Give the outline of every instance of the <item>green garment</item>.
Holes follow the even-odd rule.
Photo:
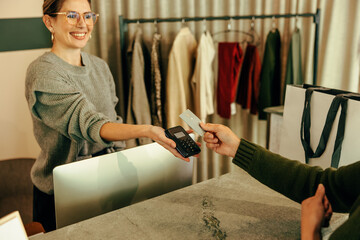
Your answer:
[[[283,90],[283,101],[281,102],[284,102],[286,90],[286,85],[290,84],[301,85],[303,84],[302,69],[301,45],[301,36],[300,31],[298,28],[292,35],[292,36],[289,48],[287,61],[286,70],[285,80]]]
[[[333,232],[330,239],[360,239],[360,170],[360,162],[338,168],[339,169],[329,168],[324,170],[319,167],[307,165],[297,161],[287,159],[271,152],[257,145],[242,139],[233,162],[246,171],[257,180],[278,192],[299,203],[315,194],[318,184],[322,183],[326,190],[326,194],[332,206],[333,212],[347,212],[351,214],[346,222]]]
[[[86,158],[106,148],[110,151],[115,151],[125,146],[123,142],[105,142],[100,135],[100,128],[107,122],[122,122],[121,118],[117,116],[115,109],[118,99],[115,94],[115,85],[109,68],[105,61],[97,57],[81,52],[83,66],[74,66],[64,61],[52,52],[47,52],[30,64],[27,71],[25,87],[25,93],[32,119],[35,137],[41,149],[40,153],[31,170],[31,177],[35,187],[48,194],[53,194],[53,184],[52,171],[56,166]]]
[[[260,78],[259,103],[258,102],[259,115],[259,119],[265,120],[267,116],[263,110],[268,107],[280,105],[281,83],[281,74],[280,47],[281,49],[280,34],[277,29],[274,31],[270,31],[267,37],[261,71]]]

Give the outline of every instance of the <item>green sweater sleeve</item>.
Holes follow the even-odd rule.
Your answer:
[[[346,239],[347,240],[356,240],[360,239],[360,203],[354,205],[357,205],[355,206],[355,210],[351,213],[349,219],[343,224],[333,232],[329,239],[332,240],[342,240]]]
[[[332,205],[334,211],[339,212],[348,212],[360,194],[360,185],[358,184],[360,179],[360,162],[345,166],[338,169],[328,168],[324,170],[320,167],[307,165],[295,160],[290,160],[269,151],[257,145],[242,139],[233,162],[237,165],[245,170],[260,182],[290,198],[299,203],[305,199],[315,194],[318,184],[321,183],[325,186],[327,196]]]
[[[35,116],[42,120],[46,125],[58,131],[65,136],[76,141],[83,139],[89,142],[96,143],[101,143],[107,147],[110,143],[104,141],[99,134],[101,128],[103,124],[110,121],[106,116],[96,111],[94,106],[79,92],[61,94],[41,92],[36,92],[36,98],[37,100],[34,105],[32,110]]]

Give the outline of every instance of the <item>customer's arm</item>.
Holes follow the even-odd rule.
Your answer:
[[[207,132],[204,137],[208,147],[221,154],[225,154],[232,157],[236,153],[232,162],[242,168],[259,181],[273,189],[300,203],[305,199],[314,195],[319,184],[322,183],[326,190],[326,194],[332,205],[333,211],[348,212],[360,194],[360,184],[358,184],[360,180],[360,162],[337,169],[332,168],[328,168],[324,170],[319,167],[307,165],[295,160],[290,160],[279,155],[271,152],[242,138],[239,145],[234,148],[239,138],[228,128],[222,125],[206,123],[201,125]],[[232,145],[234,149],[230,150]]]

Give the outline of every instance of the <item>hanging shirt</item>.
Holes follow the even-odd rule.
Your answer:
[[[235,100],[239,74],[243,57],[243,53],[241,48],[238,43],[226,42],[221,42],[218,46],[218,75],[217,98],[217,109],[218,113],[221,117],[229,119],[231,115],[231,105]]]
[[[300,31],[298,28],[297,30],[293,32],[290,44],[289,49],[286,67],[286,72],[284,85],[283,90],[283,102],[285,98],[286,86],[288,84],[302,85],[303,83],[302,72],[302,67],[301,46],[301,38]]]
[[[281,79],[281,74],[280,69],[281,65],[280,58],[280,46],[281,48],[280,35],[278,28],[274,31],[270,31],[267,37],[266,43],[260,78],[259,106],[259,119],[264,120],[266,119],[266,114],[263,110],[268,107],[280,105]]]
[[[209,115],[214,114],[214,108],[213,104],[214,100],[214,87],[213,70],[212,65],[214,58],[215,54],[215,50],[212,38],[209,32],[206,32],[201,35],[199,46],[198,45],[194,74],[192,78],[193,93],[195,100],[195,113],[204,123],[208,114]]]
[[[162,79],[160,67],[160,54],[159,47],[161,35],[156,32],[153,37],[152,47],[151,54],[151,83],[150,104],[151,112],[152,124],[158,126],[162,126],[163,113],[162,108]]]
[[[142,32],[140,28],[138,28],[135,33],[135,37],[133,43],[129,47],[128,54],[132,55],[130,84],[129,85],[129,95],[127,117],[127,124],[151,124],[151,118],[150,109],[145,86],[144,76],[145,70],[145,66],[142,45]],[[136,141],[134,140],[127,140],[127,146],[130,147],[146,144],[152,142],[152,140],[148,138],[141,138]]]
[[[238,88],[236,102],[240,104],[245,109],[250,109],[250,113],[257,114],[258,110],[258,99],[259,95],[260,83],[261,63],[258,51],[256,45],[248,44],[246,48],[244,60],[242,65],[241,74],[240,73]]]
[[[179,115],[187,109],[194,111],[194,100],[190,85],[191,78],[193,73],[197,43],[195,38],[188,27],[183,27],[176,37],[169,55],[169,59],[166,83],[166,100],[165,104],[167,127],[173,127],[179,125],[183,126],[184,128],[188,128],[187,124],[180,119]]]

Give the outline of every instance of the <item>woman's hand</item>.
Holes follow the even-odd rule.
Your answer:
[[[331,218],[332,214],[332,208],[325,194],[325,187],[320,183],[314,196],[306,199],[302,202],[301,207],[301,239],[321,239],[321,227],[327,227]]]
[[[174,156],[179,158],[185,161],[189,162],[190,160],[189,158],[185,158],[175,149],[176,145],[176,143],[171,139],[165,136],[165,131],[163,128],[155,126],[150,126],[149,135],[150,138],[155,141],[173,154]]]
[[[231,129],[225,126],[220,124],[200,123],[200,125],[206,132],[203,138],[206,143],[207,147],[222,155],[225,155],[230,157],[234,157],[236,153],[238,147],[240,143],[240,139],[231,131]]]
[[[185,158],[175,149],[176,145],[174,141],[170,139],[165,136],[165,131],[163,128],[151,125],[140,125],[117,123],[113,123],[105,123],[100,130],[100,135],[104,140],[111,141],[115,141],[131,139],[143,137],[147,137],[153,140],[158,143],[173,154],[174,156],[186,161],[190,162],[189,158]],[[200,146],[202,144],[196,143]],[[190,133],[191,131],[187,131]]]

